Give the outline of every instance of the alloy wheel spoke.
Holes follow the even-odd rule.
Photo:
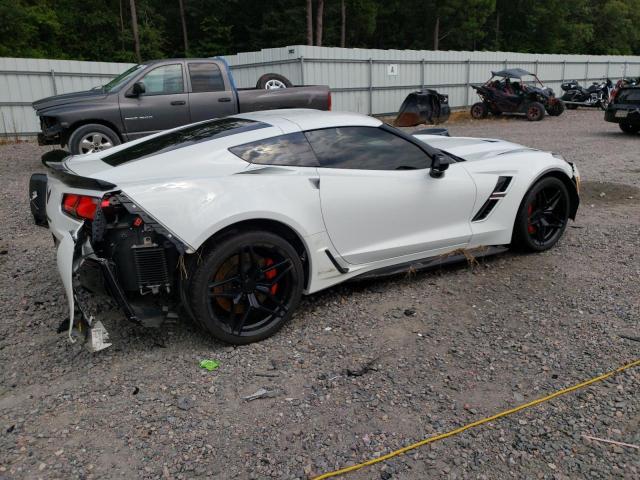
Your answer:
[[[284,302],[280,300],[270,293],[266,293],[267,297],[273,302],[276,304],[276,311],[282,311],[282,313],[286,313],[288,309],[288,308]]]
[[[241,296],[241,292],[221,292],[217,293],[215,292],[210,292],[209,296],[216,298],[214,297],[228,298],[237,299],[240,294]]]
[[[278,273],[276,277],[272,279],[270,285],[272,286],[278,283],[293,267],[293,266],[290,262],[289,265],[280,271]]]
[[[561,197],[561,193],[558,189],[558,191],[550,197],[547,201],[545,205],[545,211],[552,211],[555,209],[559,202]]]
[[[244,266],[244,257],[243,250],[241,247],[238,253],[238,273],[242,282],[246,281],[246,274]]]
[[[261,271],[262,274],[265,274],[270,271],[276,269],[280,268],[286,265],[290,265],[291,263],[290,259],[286,259],[278,263],[275,263],[264,268]]]
[[[251,270],[255,270],[256,271],[259,269],[258,260],[253,248],[250,244],[247,248],[249,254],[250,264]]]
[[[249,305],[248,305],[245,310],[244,314],[232,325],[232,333],[240,334],[247,320],[252,309],[253,308]]]
[[[210,283],[208,286],[210,288],[216,288],[234,281],[238,282],[240,279],[238,275],[219,281]]]

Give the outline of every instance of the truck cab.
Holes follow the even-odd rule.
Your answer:
[[[115,145],[161,131],[200,121],[256,110],[302,107],[330,110],[330,94],[327,86],[294,87],[278,90],[250,89],[236,89],[230,70],[222,58],[203,59],[169,59],[152,61],[132,67],[106,84],[88,91],[50,97],[34,102],[33,107],[40,118],[42,132],[37,136],[40,144],[60,144],[69,148],[73,154],[85,154],[110,148]]]

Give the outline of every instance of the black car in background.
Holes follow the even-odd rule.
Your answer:
[[[605,120],[611,122],[618,123],[621,130],[626,133],[631,134],[637,134],[640,130],[640,85],[634,86],[624,86],[616,89],[605,112]]]

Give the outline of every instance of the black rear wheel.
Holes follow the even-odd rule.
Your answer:
[[[547,113],[551,116],[559,116],[564,112],[565,108],[564,102],[563,102],[559,100],[548,108]]]
[[[527,120],[532,121],[539,121],[543,119],[545,115],[545,108],[541,103],[537,102],[532,102],[527,106],[526,115]]]
[[[621,123],[620,122],[619,127],[623,132],[630,134],[637,134],[640,130],[640,125],[635,125],[629,124]]]
[[[233,344],[245,344],[261,340],[275,333],[289,319],[300,300],[303,286],[303,268],[299,254],[286,240],[270,232],[248,231],[226,237],[205,255],[200,264],[196,266],[189,294],[192,309],[196,318],[217,339]]]
[[[570,198],[566,187],[560,179],[553,177],[546,177],[537,182],[526,194],[521,204],[515,220],[512,243],[516,248],[526,251],[544,251],[554,246],[560,238],[567,226],[570,207]]]

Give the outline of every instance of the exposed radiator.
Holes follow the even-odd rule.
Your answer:
[[[164,248],[157,246],[141,246],[133,248],[133,255],[139,289],[165,286],[169,286],[170,282]]]

